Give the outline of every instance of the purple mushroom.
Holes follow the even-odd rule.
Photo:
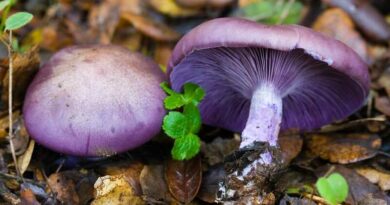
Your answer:
[[[122,47],[110,45],[92,45],[90,46],[76,46],[63,49],[54,55],[40,70],[29,87],[26,96],[23,109],[25,125],[30,135],[39,143],[49,148],[62,153],[80,156],[106,156],[138,147],[149,140],[159,132],[165,112],[162,101],[166,97],[158,85],[165,80],[165,75],[153,61],[137,53],[133,53]]]
[[[200,106],[203,123],[242,133],[241,150],[253,149],[255,142],[268,142],[271,148],[276,146],[279,131],[288,129],[309,130],[346,117],[361,107],[368,93],[369,87],[369,76],[367,67],[363,60],[351,49],[342,43],[304,27],[295,25],[270,26],[243,19],[233,18],[221,18],[206,22],[195,28],[187,34],[179,41],[174,50],[168,66],[171,84],[174,89],[179,91],[186,82],[196,83],[205,89],[206,95]],[[258,164],[270,164],[272,159],[271,153],[263,153],[249,166],[241,172],[248,174]]]

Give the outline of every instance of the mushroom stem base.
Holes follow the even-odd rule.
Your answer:
[[[249,116],[245,127],[241,136],[242,138],[239,150],[234,153],[231,158],[226,160],[225,165],[225,170],[227,175],[224,181],[219,185],[219,200],[225,203],[230,200],[236,201],[234,204],[262,204],[267,197],[267,186],[271,180],[281,168],[281,155],[277,145],[277,141],[280,128],[280,124],[282,119],[282,100],[276,91],[272,86],[263,85],[254,91],[251,101]]]
[[[264,85],[254,91],[253,96],[251,100],[250,110],[246,125],[241,135],[242,139],[240,146],[240,149],[253,145],[254,142],[268,142],[270,146],[276,146],[282,118],[282,101],[281,97],[277,94],[276,90],[272,86]]]

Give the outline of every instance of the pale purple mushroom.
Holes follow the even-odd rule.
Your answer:
[[[175,47],[168,68],[173,89],[180,90],[185,82],[190,82],[198,84],[205,89],[206,95],[200,106],[203,123],[237,132],[242,132],[242,140],[240,148],[249,147],[255,142],[267,142],[272,146],[276,146],[279,130],[294,128],[300,130],[309,130],[344,118],[360,108],[368,94],[369,84],[369,76],[367,67],[363,60],[351,49],[342,43],[304,27],[295,25],[268,26],[247,20],[235,18],[221,18],[206,22],[195,28],[183,37]]]
[[[60,153],[82,156],[103,156],[110,155],[138,147],[152,138],[159,132],[165,112],[162,101],[166,97],[158,85],[165,80],[165,76],[153,61],[137,53],[133,53],[122,47],[110,45],[92,45],[90,46],[76,46],[63,49],[54,55],[40,70],[29,87],[25,98],[23,110],[25,125],[31,137],[41,144]]]

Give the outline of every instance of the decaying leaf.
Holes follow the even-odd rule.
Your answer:
[[[42,204],[38,202],[34,194],[31,189],[27,189],[29,188],[26,189],[22,189],[20,193],[21,197],[21,204],[28,205],[38,205]]]
[[[69,170],[71,171],[67,171],[61,172],[51,174],[48,179],[48,191],[54,193],[56,197],[59,201],[63,203],[74,204],[84,204],[93,198],[93,184],[96,180],[96,177],[94,173],[83,171]]]
[[[352,19],[342,10],[338,8],[333,8],[327,10],[321,14],[313,25],[313,29],[331,37],[341,41],[350,47],[356,52],[364,59],[366,60],[368,59],[367,50],[367,46],[365,41],[355,29]]]
[[[380,97],[376,97],[375,100],[375,108],[379,111],[388,116],[390,116],[390,98],[386,96],[382,96]]]
[[[382,73],[381,74],[381,75],[377,82],[378,82],[381,87],[385,89],[388,96],[390,96],[390,68],[386,68],[386,70]]]
[[[146,16],[141,15],[137,15],[129,12],[121,13],[121,17],[129,22],[138,30],[148,36],[156,40],[161,41],[173,41],[177,40],[180,36],[181,35],[167,26],[165,24],[156,22],[150,18]]]
[[[169,58],[171,57],[171,52],[172,54],[173,47],[171,44],[163,43],[159,43],[158,45],[157,43],[154,53],[154,59],[159,65],[163,65],[164,66],[168,65]]]
[[[216,201],[217,193],[219,189],[219,183],[223,181],[226,176],[226,173],[222,164],[221,164],[214,166],[210,167],[208,171],[203,175],[202,180],[201,187],[200,189],[197,197],[204,201],[209,203],[213,203]]]
[[[390,174],[377,170],[373,168],[367,167],[359,167],[355,169],[355,171],[366,178],[372,183],[378,184],[378,186],[382,189],[380,190],[386,191],[390,190]]]
[[[189,203],[194,199],[197,194],[201,184],[202,180],[202,166],[200,157],[199,155],[189,160],[180,161],[174,160],[169,160],[167,165],[166,172],[166,176],[168,187],[170,192],[173,196],[175,198],[179,201],[185,203]]]
[[[18,157],[18,167],[21,174],[23,174],[27,169],[30,163],[31,159],[34,149],[35,145],[35,141],[31,139],[30,140],[29,144],[26,150],[22,155]]]
[[[163,14],[168,15],[174,17],[184,17],[193,16],[199,14],[200,10],[183,7],[182,7],[175,2],[175,0],[148,0],[149,5],[154,9],[159,12]]]
[[[22,54],[16,53],[13,56],[13,83],[14,83],[13,87],[13,91],[14,105],[20,105],[25,95],[26,90],[28,86],[35,74],[38,70],[40,64],[40,60],[38,52],[38,47],[35,47]],[[2,90],[2,101],[7,102],[8,100],[8,73],[2,80],[3,89]],[[0,63],[0,67],[8,67],[8,60],[4,60]]]
[[[323,159],[328,160],[334,163],[339,163],[344,164],[351,163],[359,161],[370,158],[376,155],[381,145],[381,139],[377,135],[373,134],[363,134],[313,134],[309,136],[308,145],[309,149],[315,154]]]
[[[123,177],[132,188],[134,196],[135,195],[140,196],[142,195],[142,191],[140,183],[140,175],[144,166],[145,165],[140,162],[135,161],[135,162],[128,163],[130,162],[119,162],[106,164],[102,169],[103,174],[106,175],[112,175],[110,176],[119,175],[123,175]]]
[[[56,198],[63,203],[78,204],[80,201],[79,197],[76,191],[76,184],[74,180],[72,179],[74,174],[73,172],[62,172],[58,173],[55,173],[49,176],[48,180],[49,190],[56,194]]]
[[[109,176],[99,177],[94,185],[95,189],[95,200],[90,204],[94,205],[117,204],[127,204],[142,205],[146,204],[140,196],[136,196],[131,186],[127,181],[124,175],[117,175],[111,176],[107,175]]]
[[[233,0],[175,0],[177,4],[178,4],[184,7],[195,8],[202,8],[207,7],[218,8],[222,8],[232,4],[235,1]]]
[[[222,138],[218,137],[214,139],[211,143],[203,144],[205,145],[201,147],[201,151],[205,159],[209,165],[214,165],[223,162],[225,157],[231,154],[236,150],[238,149],[240,141],[240,137],[237,133],[233,138]]]
[[[278,142],[280,146],[281,152],[282,150],[283,163],[286,165],[288,165],[301,151],[303,143],[303,141],[299,135],[281,135]]]
[[[167,203],[174,202],[175,200],[170,194],[168,190],[168,186],[165,180],[164,179],[164,167],[161,165],[145,165],[142,170],[141,173],[140,178],[140,182],[142,189],[143,194],[146,201],[151,204],[156,203]]]

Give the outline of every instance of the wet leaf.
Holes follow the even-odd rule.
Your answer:
[[[79,197],[76,190],[76,184],[74,180],[72,178],[74,178],[73,173],[67,172],[62,172],[58,173],[55,173],[49,176],[48,180],[49,188],[50,186],[50,191],[56,194],[56,198],[63,203],[78,204],[80,201]]]
[[[330,134],[326,135],[320,134],[314,134],[309,137],[308,148],[315,154],[323,159],[328,160],[334,163],[346,164],[355,162],[370,158],[376,155],[381,145],[381,139],[377,135],[373,134]]]
[[[194,199],[197,194],[201,184],[202,178],[202,169],[201,160],[199,156],[193,158],[189,160],[180,161],[174,160],[169,160],[166,170],[166,176],[169,189],[170,193],[179,201],[185,203],[189,203]]]

